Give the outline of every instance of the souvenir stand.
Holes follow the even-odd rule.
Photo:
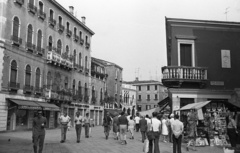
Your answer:
[[[227,116],[231,113],[236,114],[237,111],[239,111],[239,108],[228,102],[224,101],[204,101],[206,102],[201,102],[189,104],[179,109],[180,112],[181,110],[181,114],[185,114],[191,110],[193,110],[197,112],[198,120],[197,131],[196,146],[229,146],[229,139],[227,133],[227,121],[228,123]],[[185,138],[184,136],[185,143],[187,140],[187,133],[185,130]]]

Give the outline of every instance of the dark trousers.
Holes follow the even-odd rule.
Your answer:
[[[155,139],[151,140],[149,140],[149,152],[147,153],[160,153],[159,146],[159,141],[160,133],[158,132],[154,132]],[[154,145],[154,152],[152,152],[153,148],[153,143]]]
[[[39,135],[37,134],[33,136],[33,141],[34,145],[33,143],[34,153],[37,153],[37,148],[39,145],[38,153],[42,153],[43,147],[45,136],[46,135]]]
[[[227,134],[228,134],[231,145],[231,147],[236,147],[237,137],[236,131],[235,128],[227,128]]]
[[[173,134],[171,133],[173,133],[171,128],[169,128],[169,142],[173,142]]]
[[[143,143],[146,138],[146,131],[141,131],[142,139],[142,141]]]
[[[64,141],[66,140],[66,135],[68,126],[66,125],[61,125],[61,140]]]
[[[77,141],[80,141],[81,132],[82,126],[81,124],[77,124],[75,127],[77,139]]]
[[[104,126],[104,130],[105,136],[107,136],[108,138],[110,130],[110,125],[106,125],[108,126]]]
[[[173,144],[173,153],[181,153],[181,147],[182,139],[182,135],[180,135],[177,139],[174,134],[173,136],[172,134]]]
[[[139,128],[140,128],[139,124],[136,124],[136,132],[139,132]]]
[[[85,126],[85,137],[89,137],[89,130],[90,124],[89,123],[85,123],[84,128]]]

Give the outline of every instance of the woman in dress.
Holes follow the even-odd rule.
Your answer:
[[[189,141],[187,145],[186,150],[189,151],[189,148],[192,143],[193,145],[192,150],[195,151],[196,151],[196,145],[195,147],[196,142],[197,130],[197,120],[198,122],[197,112],[195,110],[191,110],[188,115],[188,121],[187,128]]]
[[[169,133],[168,130],[168,124],[167,117],[168,116],[164,115],[162,121],[162,128],[163,142],[167,143],[165,142],[167,142],[167,137]]]
[[[237,128],[236,123],[232,114],[230,114],[229,117],[229,122],[227,126],[227,134],[228,134],[231,145],[231,147],[236,147],[237,137]]]

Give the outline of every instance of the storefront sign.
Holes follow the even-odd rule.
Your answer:
[[[210,85],[220,86],[224,86],[224,82],[222,81],[210,81]]]
[[[36,110],[41,110],[41,107],[33,106],[25,106],[21,105],[17,107],[19,108],[17,109],[23,109]]]

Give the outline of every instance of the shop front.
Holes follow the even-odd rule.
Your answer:
[[[55,121],[54,114],[54,113],[59,111],[59,109],[56,105],[47,103],[48,102],[42,102],[29,100],[17,99],[6,99],[6,100],[8,103],[8,107],[7,126],[7,130],[24,130],[31,129],[32,127],[32,121],[34,117],[34,115],[37,111],[38,110],[42,110],[43,112],[43,114],[47,119],[48,120],[47,125],[48,128],[55,128],[54,121]]]

